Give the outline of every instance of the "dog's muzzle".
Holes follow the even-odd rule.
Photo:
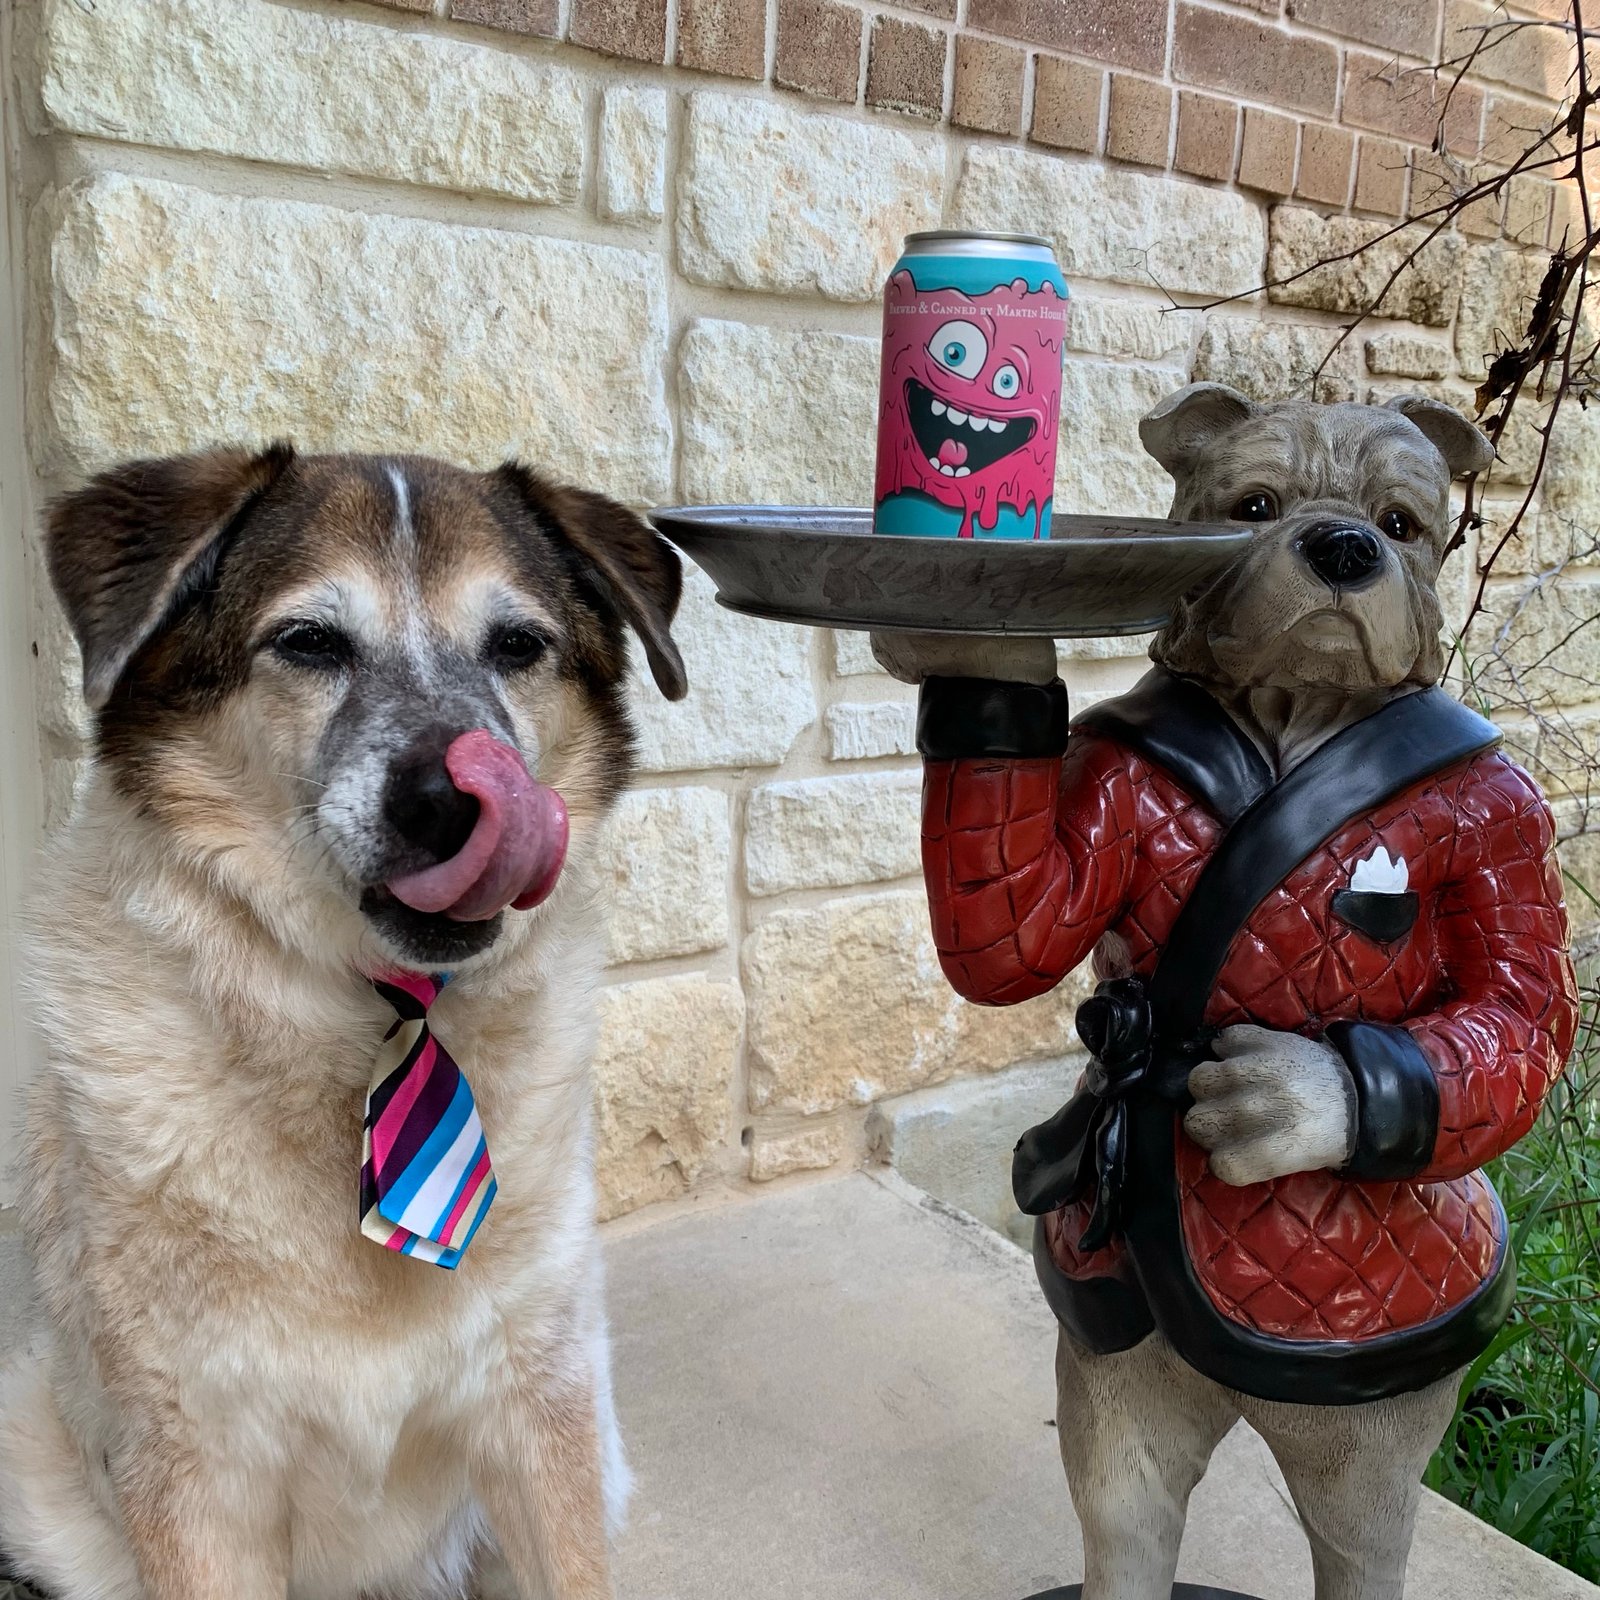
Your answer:
[[[1315,525],[1302,537],[1300,548],[1306,563],[1314,574],[1334,589],[1350,589],[1371,581],[1383,568],[1383,548],[1379,536],[1371,530],[1360,525],[1341,522],[1323,522]]]

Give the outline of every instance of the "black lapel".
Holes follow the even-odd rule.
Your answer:
[[[1197,684],[1156,666],[1130,692],[1094,706],[1074,720],[1074,727],[1111,737],[1170,773],[1228,829],[1271,787],[1274,778],[1265,759],[1213,697]]]
[[[1429,776],[1499,743],[1500,730],[1440,689],[1434,688],[1397,699],[1336,735],[1254,803],[1222,839],[1183,905],[1150,982],[1149,997],[1158,1033],[1170,1043],[1190,1038],[1202,1027],[1204,1010],[1235,938],[1262,900],[1316,849],[1348,823]]]

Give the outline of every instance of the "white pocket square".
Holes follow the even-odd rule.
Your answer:
[[[1405,894],[1409,887],[1409,867],[1402,855],[1391,859],[1385,847],[1380,846],[1367,858],[1356,865],[1350,881],[1350,890],[1360,893]]]

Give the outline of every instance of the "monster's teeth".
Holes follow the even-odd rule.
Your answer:
[[[990,418],[988,425],[990,430],[997,433],[1005,430],[1007,424],[1004,420],[997,418]]]
[[[944,415],[946,411],[946,407],[944,403],[937,399],[931,401],[931,410],[933,415],[938,416]]]
[[[957,469],[949,465],[940,465],[939,470],[944,475],[953,477],[957,475]]]
[[[994,425],[987,419],[974,415],[969,418],[969,425],[975,431],[980,433],[984,432]]]
[[[942,470],[942,465],[936,457],[931,456],[927,458],[930,466],[936,470]]]
[[[954,475],[958,478],[970,475],[971,468],[963,466],[956,469]]]
[[[964,424],[968,422],[968,414],[950,406],[948,409],[948,417],[951,422],[960,425]]]

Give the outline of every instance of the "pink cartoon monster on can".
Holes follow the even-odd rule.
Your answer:
[[[1065,284],[1045,241],[977,235],[912,235],[886,289],[874,525],[877,534],[1030,539],[1049,537],[1068,301]]]

